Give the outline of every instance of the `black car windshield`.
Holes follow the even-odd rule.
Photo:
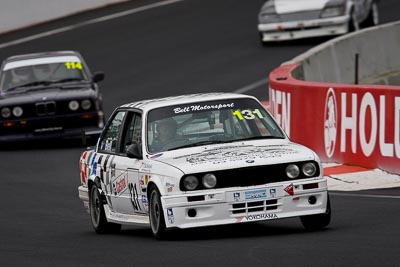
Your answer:
[[[172,106],[155,109],[149,112],[147,122],[147,148],[150,153],[158,153],[158,152],[202,145],[228,143],[237,141],[269,139],[282,139],[287,138],[265,109],[256,100],[249,98],[238,98],[236,99],[230,99],[195,103]]]
[[[82,63],[78,61],[74,62],[60,62],[44,64],[17,66],[6,70],[2,73],[1,82],[1,90],[5,92],[34,86],[44,86],[57,83],[65,82],[88,81],[87,76]]]

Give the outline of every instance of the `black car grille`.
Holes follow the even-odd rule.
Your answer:
[[[216,171],[200,173],[190,174],[183,176],[180,182],[180,191],[187,191],[184,187],[183,183],[183,179],[188,176],[192,175],[196,176],[199,180],[199,186],[194,190],[203,190],[205,189],[201,183],[201,179],[206,173],[210,173],[214,174],[217,178],[217,183],[216,188],[243,187],[261,185],[278,182],[289,181],[293,180],[286,175],[286,167],[290,164],[294,164],[298,165],[300,169],[303,164],[311,161],[304,161],[300,162],[293,162],[281,164],[258,166]],[[320,174],[319,166],[317,162],[312,161],[316,165],[317,167],[317,171],[313,177],[318,177]],[[300,175],[295,179],[302,179],[309,178],[311,177],[306,177],[300,170]]]
[[[56,114],[56,103],[53,101],[49,102],[47,102],[37,103],[35,104],[36,110],[36,115],[41,116],[49,115],[53,115]]]

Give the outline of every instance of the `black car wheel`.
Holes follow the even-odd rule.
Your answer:
[[[162,205],[159,192],[155,186],[152,186],[149,192],[149,216],[151,229],[154,237],[158,238],[156,239],[161,239],[165,234],[166,227],[165,222]]]
[[[329,196],[328,197],[326,212],[325,213],[313,215],[303,216],[300,217],[301,222],[305,229],[312,231],[321,229],[322,228],[326,227],[330,224],[331,218],[331,208]]]
[[[93,185],[90,192],[89,204],[90,216],[92,225],[95,231],[100,234],[118,232],[121,228],[121,224],[112,223],[108,222],[106,218],[103,205],[103,201],[99,190],[97,186]]]

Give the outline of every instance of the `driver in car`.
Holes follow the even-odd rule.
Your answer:
[[[177,124],[175,120],[171,118],[167,118],[158,123],[156,127],[156,134],[154,143],[152,144],[152,148],[153,152],[158,152],[162,150],[166,144],[171,142],[176,138]]]

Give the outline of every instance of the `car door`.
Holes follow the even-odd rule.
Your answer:
[[[144,181],[143,177],[139,177],[139,168],[143,163],[143,159],[131,158],[127,157],[127,149],[131,144],[136,143],[141,147],[142,141],[142,115],[138,112],[129,111],[125,119],[124,130],[121,136],[121,151],[116,157],[116,171],[119,178],[115,182],[116,189],[118,196],[118,203],[117,208],[118,212],[126,214],[143,214],[147,212],[147,203],[146,192],[142,190]]]
[[[127,111],[123,110],[119,110],[112,115],[112,118],[101,135],[100,140],[98,144],[97,151],[102,157],[101,161],[101,179],[104,187],[103,190],[105,194],[107,202],[111,210],[118,213],[118,199],[124,188],[123,184],[127,184],[126,175],[117,168],[119,164],[120,141],[123,128],[123,124]]]

